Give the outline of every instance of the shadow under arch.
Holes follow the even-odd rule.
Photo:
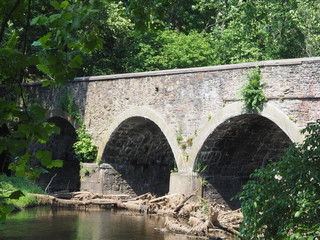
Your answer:
[[[47,143],[43,144],[38,144],[32,147],[35,150],[46,150],[52,152],[52,159],[56,159],[63,160],[63,168],[56,168],[48,169],[48,173],[43,174],[37,179],[36,183],[44,189],[47,187],[51,179],[53,179],[49,187],[49,191],[53,192],[58,191],[66,190],[71,191],[78,191],[80,188],[80,166],[79,161],[76,157],[74,152],[73,145],[76,141],[77,136],[75,130],[74,126],[67,120],[59,116],[51,116],[48,120],[49,123],[53,123],[60,128],[60,134],[53,134],[50,138]]]
[[[158,195],[166,194],[169,190],[170,170],[174,169],[175,159],[179,157],[178,146],[171,142],[174,135],[168,129],[165,123],[152,109],[145,107],[137,107],[128,110],[118,116],[111,125],[98,151],[98,156],[104,163],[99,166],[104,170],[102,181],[102,192],[111,194],[124,193],[132,195],[139,195],[148,192]]]
[[[232,209],[240,207],[240,202],[229,200],[241,190],[241,186],[247,182],[251,173],[256,169],[264,166],[271,161],[277,161],[284,153],[286,148],[294,142],[300,142],[303,138],[297,126],[286,116],[281,111],[268,103],[260,114],[251,114],[244,111],[242,103],[235,103],[230,106],[217,113],[208,124],[204,130],[199,132],[199,139],[195,143],[193,151],[198,152],[193,156],[193,170],[198,171],[205,181],[203,188],[203,197],[226,205]]]

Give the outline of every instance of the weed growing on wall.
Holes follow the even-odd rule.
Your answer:
[[[82,122],[80,113],[79,112],[78,108],[74,100],[73,95],[69,93],[66,93],[62,95],[60,99],[60,105],[61,109],[68,113],[76,122],[77,124],[81,125]]]
[[[193,142],[193,137],[189,137],[186,139],[186,143],[190,146],[192,146]]]
[[[77,159],[81,162],[93,162],[96,160],[97,154],[97,147],[92,141],[91,136],[87,133],[85,124],[83,122],[81,118],[81,115],[77,106],[75,102],[72,94],[66,93],[60,99],[60,107],[74,118],[79,126],[80,127],[76,130],[77,136],[77,141],[74,143],[73,148],[75,152]]]
[[[176,131],[177,137],[176,135],[176,139],[179,145],[182,141],[183,142],[182,130],[180,127],[179,130]]]
[[[178,172],[178,170],[175,160],[173,164],[173,169],[170,170],[170,173],[174,173]]]
[[[262,78],[262,75],[259,68],[257,67],[252,70],[253,71],[247,72],[247,82],[243,88],[241,90],[242,102],[243,100],[248,111],[253,112],[261,112],[264,104],[267,100],[263,92],[263,89],[265,85],[260,82]]]
[[[96,160],[97,154],[97,146],[92,142],[91,137],[86,131],[86,129],[85,125],[83,125],[78,129],[76,130],[77,136],[77,141],[75,142],[73,146],[76,156],[79,161],[88,162],[93,162]]]
[[[89,176],[90,175],[90,171],[86,168],[82,168],[80,171],[80,175],[83,176]]]
[[[195,170],[198,174],[201,174],[205,172],[208,166],[209,165],[204,165],[203,163],[199,162],[197,162]]]

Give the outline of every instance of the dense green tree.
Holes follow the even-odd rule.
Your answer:
[[[246,1],[228,0],[227,14],[222,14],[220,21],[224,24],[215,25],[212,29],[212,36],[215,50],[220,53],[219,60],[221,64],[261,60],[278,59],[300,57],[305,56],[304,47],[304,36],[296,24],[293,11],[297,10],[297,5],[295,1],[262,0],[254,1],[250,0]]]
[[[195,55],[197,50],[185,52],[185,46],[193,47],[189,41],[190,37],[179,37],[179,45],[175,45],[175,41],[167,41],[170,37],[174,39],[177,35],[182,33],[188,36],[194,35],[198,31],[198,42],[206,42],[203,47],[199,48],[199,55],[203,55],[202,51],[207,48],[205,44],[210,44],[210,53],[212,57],[206,61],[202,61],[202,66],[209,65],[224,64],[262,60],[293,58],[319,55],[319,25],[320,21],[319,6],[319,1],[285,0],[260,0],[256,1],[250,0],[245,1],[239,0],[193,0],[183,1],[177,0],[131,1],[124,1],[129,17],[137,30],[144,30],[149,29],[148,34],[141,32],[137,34],[132,38],[128,38],[124,49],[131,54],[117,55],[122,58],[121,62],[127,65],[122,67],[120,71],[138,71],[168,68],[180,68],[179,64],[165,65],[161,55],[165,53],[164,47],[171,50],[171,54],[167,53],[172,57],[176,54],[176,58],[180,57],[179,53],[184,52],[185,58],[194,59],[191,55]],[[143,67],[135,62],[138,54],[139,61],[149,66]],[[200,66],[195,58],[194,66]],[[210,35],[210,41],[203,31]],[[191,63],[183,66],[193,66]]]
[[[182,68],[206,66],[215,64],[215,56],[212,50],[209,38],[206,33],[197,33],[196,31],[192,31],[187,34],[173,30],[166,30],[164,31],[153,32],[138,36],[141,38],[137,42],[139,43],[132,55],[130,67],[132,71],[148,71],[166,69]]]
[[[245,189],[237,196],[242,202],[242,209],[244,216],[244,221],[241,228],[241,239],[248,239],[316,239],[320,237],[320,221],[319,223],[320,210],[320,119],[315,122],[310,124],[301,132],[307,134],[303,143],[290,147],[280,161],[269,164],[265,168],[256,170],[251,176],[252,178],[243,188]]]
[[[0,127],[7,130],[0,137],[0,153],[2,158],[11,159],[9,167],[17,176],[35,179],[46,168],[61,166],[63,161],[52,159],[52,152],[40,150],[34,153],[27,149],[31,142],[45,143],[53,133],[58,133],[59,129],[47,121],[44,110],[32,99],[28,97],[23,84],[33,79],[44,78],[43,86],[54,85],[58,86],[73,78],[82,62],[81,52],[92,54],[93,49],[102,45],[102,41],[98,34],[98,29],[88,21],[90,15],[97,12],[92,7],[91,1],[80,1],[76,0],[53,2],[25,0],[5,0],[0,3],[0,82],[1,87],[0,102]],[[3,198],[18,198],[22,192],[18,192],[4,196],[0,196],[0,220],[3,220],[10,210],[3,202]],[[41,164],[34,166],[29,164],[32,158],[37,158]]]
[[[100,75],[120,73],[126,72],[127,63],[130,56],[130,50],[135,42],[133,40],[133,25],[127,15],[124,7],[121,2],[114,2],[107,0],[102,0],[95,3],[95,7],[99,11],[90,19],[99,30],[99,35],[103,40],[103,47],[90,55],[83,56],[84,60],[84,69],[78,74],[87,75]]]
[[[297,0],[297,9],[293,13],[295,17],[295,22],[298,27],[303,34],[305,39],[304,45],[305,51],[307,56],[311,57],[312,56],[320,56],[320,0]]]

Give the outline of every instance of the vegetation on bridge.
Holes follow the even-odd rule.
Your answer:
[[[78,126],[76,130],[77,137],[77,141],[73,144],[73,148],[75,152],[76,156],[77,159],[81,162],[93,162],[96,160],[97,156],[98,149],[97,147],[93,142],[90,135],[86,130],[86,127],[82,119],[81,114],[77,105],[74,100],[74,99],[73,95],[69,93],[66,93],[60,97],[60,107],[73,118]]]
[[[267,100],[264,94],[263,89],[265,85],[261,83],[262,75],[259,68],[257,67],[251,71],[250,70],[247,74],[247,81],[243,88],[241,90],[242,99],[244,102],[246,107],[249,112],[261,112],[263,108],[263,105]]]

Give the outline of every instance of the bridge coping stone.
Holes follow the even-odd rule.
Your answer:
[[[87,81],[101,81],[121,79],[132,78],[139,78],[155,76],[170,75],[192,73],[209,72],[229,70],[237,69],[241,69],[252,68],[257,66],[261,67],[272,66],[277,66],[300,65],[304,63],[320,62],[320,57],[312,57],[310,58],[298,58],[290,59],[270,60],[254,62],[233,64],[222,65],[202,67],[188,68],[177,69],[163,70],[142,72],[130,73],[117,74],[109,75],[91,76],[75,77],[74,80],[69,82],[69,83],[82,81],[86,82]],[[42,85],[42,81],[37,82],[22,84],[28,86],[38,85]]]
[[[163,70],[143,72],[129,73],[108,75],[77,77],[73,79],[76,81],[100,81],[120,79],[131,78],[136,78],[152,76],[170,75],[192,73],[209,72],[226,70],[241,69],[252,68],[257,66],[261,67],[268,66],[277,66],[296,65],[300,65],[307,61],[308,63],[315,62],[320,62],[320,57],[314,57],[310,58],[299,58],[291,59],[271,60],[255,62],[244,63],[232,64],[213,66],[202,67],[188,68],[177,69]]]

